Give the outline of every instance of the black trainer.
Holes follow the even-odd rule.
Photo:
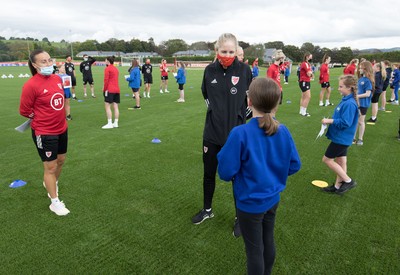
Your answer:
[[[192,223],[197,225],[201,223],[205,220],[209,218],[213,218],[214,216],[214,215],[212,211],[213,210],[207,211],[204,209],[200,210],[192,219]]]
[[[335,184],[333,184],[330,186],[322,188],[322,191],[329,193],[334,193],[338,190],[335,186]]]
[[[377,120],[377,118],[373,119],[372,120],[372,117],[366,121],[369,122],[375,123]]]
[[[347,183],[343,181],[342,180],[342,184],[341,187],[335,192],[338,194],[342,194],[357,186],[357,183],[353,180],[350,181],[352,182]]]
[[[71,115],[67,115],[69,116],[66,116],[67,121],[68,120],[72,120],[72,119]]]
[[[232,234],[233,234],[234,237],[238,238],[242,235],[241,230],[239,224],[238,218],[236,216],[235,218],[234,225]]]

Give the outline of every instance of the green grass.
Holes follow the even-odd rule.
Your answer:
[[[202,70],[189,70],[185,90],[187,103],[181,104],[173,102],[178,98],[177,85],[172,79],[169,86],[170,94],[159,95],[159,74],[155,73],[151,99],[142,98],[142,110],[128,111],[133,104],[130,92],[123,78],[127,68],[121,67],[121,96],[119,129],[101,130],[106,120],[101,92],[104,67],[94,67],[94,76],[97,99],[87,99],[82,102],[72,101],[72,119],[69,123],[69,145],[67,158],[60,181],[60,197],[71,211],[67,217],[58,217],[48,210],[49,201],[42,185],[42,165],[28,131],[22,134],[13,129],[25,120],[18,113],[21,88],[26,79],[0,79],[1,148],[0,153],[0,225],[0,274],[50,274],[246,274],[243,239],[233,239],[231,234],[234,212],[231,184],[218,180],[213,205],[215,217],[198,226],[191,225],[190,218],[202,207],[202,133],[206,108],[200,90]],[[399,106],[386,106],[393,113],[379,113],[376,126],[367,125],[363,146],[349,148],[348,165],[349,174],[357,180],[359,186],[343,196],[324,194],[310,183],[316,178],[332,182],[335,176],[321,161],[329,141],[324,137],[314,141],[319,130],[321,117],[333,115],[332,107],[318,107],[319,83],[312,82],[312,99],[309,107],[310,119],[298,115],[300,94],[295,75],[291,75],[289,85],[284,85],[284,103],[278,111],[277,119],[289,128],[294,138],[302,160],[302,169],[288,180],[287,189],[283,192],[275,228],[277,252],[274,274],[398,274],[400,270],[400,214],[400,190],[398,177],[400,144],[395,138],[398,128]],[[340,99],[337,90],[337,78],[342,69],[331,70],[332,101],[337,104]],[[27,68],[0,67],[0,74],[28,72]],[[15,179],[23,179],[29,183],[23,188],[12,189],[7,186]],[[82,98],[81,74],[78,74],[77,97]],[[150,143],[155,136],[161,140],[161,144]],[[264,68],[259,75],[266,75]]]

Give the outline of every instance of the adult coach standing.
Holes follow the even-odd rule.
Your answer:
[[[65,67],[65,71],[67,75],[71,76],[72,87],[71,88],[72,94],[72,98],[75,100],[77,100],[75,92],[76,80],[76,76],[74,64],[72,63],[72,59],[71,55],[67,55],[66,57],[66,61],[64,65]]]
[[[313,76],[312,68],[311,67],[310,63],[312,59],[312,54],[308,53],[306,53],[305,52],[303,61],[300,66],[299,82],[299,86],[301,90],[302,94],[300,102],[300,115],[307,117],[311,116],[309,115],[311,114],[307,113],[307,109],[309,102],[311,98],[311,94],[310,90],[311,86],[310,81]]]
[[[278,85],[280,89],[281,93],[280,104],[282,104],[283,95],[283,91],[281,83],[280,74],[280,68],[283,63],[286,56],[284,55],[283,51],[279,49],[280,50],[276,50],[272,57],[274,61],[268,69],[267,72],[267,77],[272,78]]]
[[[86,99],[87,95],[87,83],[89,83],[92,96],[92,98],[96,98],[95,94],[94,93],[94,84],[91,67],[96,61],[96,59],[84,53],[83,58],[84,61],[80,63],[80,71],[83,75],[83,82],[84,96]]]
[[[144,90],[144,97],[150,98],[150,96],[151,84],[153,83],[152,72],[152,66],[150,62],[150,59],[146,59],[146,61],[144,65],[143,63],[141,70],[143,75],[145,87]]]
[[[19,112],[23,116],[32,119],[31,125],[32,131],[32,138],[43,164],[44,170],[43,180],[49,196],[51,199],[50,210],[61,217],[71,212],[66,208],[64,203],[58,199],[58,182],[66,156],[68,140],[67,121],[66,123],[64,104],[65,101],[61,78],[57,75],[53,74],[53,61],[48,53],[42,50],[38,49],[31,52],[28,63],[32,76],[23,86],[21,95]]]
[[[105,61],[106,65],[104,72],[104,79],[103,92],[105,104],[105,108],[107,119],[107,124],[102,127],[102,129],[107,129],[118,128],[119,113],[119,109],[118,105],[120,102],[120,93],[119,80],[118,82],[119,76],[119,72],[117,68],[113,65],[115,60],[115,56],[108,56]],[[113,105],[114,113],[114,124],[112,121],[112,117],[111,104]]]
[[[203,183],[203,207],[192,219],[193,224],[200,224],[206,219],[214,217],[212,209],[212,201],[215,189],[217,164],[218,166],[217,155],[226,141],[230,130],[234,127],[245,123],[248,109],[246,93],[252,80],[252,73],[250,67],[237,59],[235,56],[237,52],[238,44],[236,37],[232,34],[228,33],[224,33],[219,38],[215,45],[217,60],[206,67],[204,73],[202,84],[202,93],[206,103],[207,108],[203,138],[203,162],[204,166]]]

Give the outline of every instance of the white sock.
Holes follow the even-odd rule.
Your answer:
[[[319,104],[322,105],[323,103],[323,101],[319,101]]]
[[[118,119],[114,119],[114,123],[118,124]]]
[[[376,118],[376,116],[371,116],[372,120],[375,120]]]
[[[72,95],[73,99],[75,97],[75,93],[73,93]]]
[[[350,177],[350,180],[344,182],[349,183],[352,181]]]
[[[212,210],[212,208],[211,208],[207,209],[204,209],[208,212]]]
[[[51,202],[54,203],[59,203],[60,201],[58,197],[54,198],[51,198]]]
[[[326,105],[329,105],[330,103],[330,101],[328,100],[326,100]]]
[[[108,124],[112,124],[112,119],[108,119]]]

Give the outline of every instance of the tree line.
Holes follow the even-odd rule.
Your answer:
[[[68,54],[84,51],[112,51],[128,53],[131,52],[155,52],[164,57],[170,57],[176,52],[190,50],[211,50],[211,56],[202,59],[209,60],[213,55],[215,41],[212,42],[200,41],[189,44],[181,39],[170,39],[162,42],[156,46],[153,38],[144,41],[134,38],[128,41],[114,38],[111,38],[104,42],[100,43],[96,40],[87,40],[83,42],[74,42],[70,43],[64,40],[57,42],[51,42],[46,36],[41,40],[29,37],[24,38],[10,37],[8,40],[4,37],[0,36],[0,61],[20,61],[27,60],[29,51],[40,48],[48,52],[52,56],[58,58],[63,58]],[[243,41],[239,41],[239,45],[244,49],[245,55],[250,60],[263,57],[265,49],[271,48],[282,49],[286,56],[295,62],[301,62],[306,51],[312,53],[314,62],[321,62],[324,54],[331,56],[332,63],[348,63],[351,59],[364,57],[370,60],[381,60],[400,61],[400,51],[388,52],[381,52],[378,50],[373,53],[363,53],[359,50],[348,47],[335,48],[331,49],[324,47],[323,48],[310,42],[304,42],[300,48],[294,45],[286,45],[281,41],[277,41],[255,44],[250,44]]]

